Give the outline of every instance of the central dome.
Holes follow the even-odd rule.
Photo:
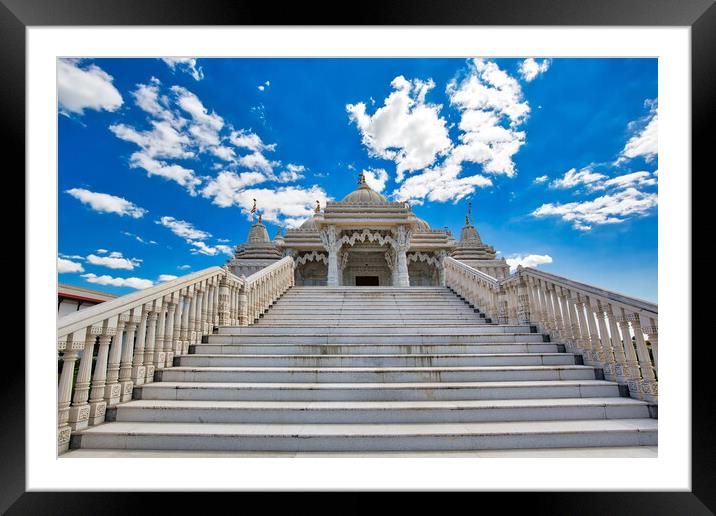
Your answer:
[[[365,176],[361,173],[358,189],[345,196],[341,202],[348,203],[368,203],[372,204],[389,203],[385,197],[371,189],[365,181]]]

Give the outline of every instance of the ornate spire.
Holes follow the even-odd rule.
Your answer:
[[[263,214],[259,213],[258,218],[258,223],[261,224],[262,222],[262,215]]]
[[[366,184],[365,175],[362,171],[358,176],[359,178],[358,184],[360,185],[364,185]]]
[[[472,204],[471,202],[468,202],[468,206],[466,215],[465,220],[465,224],[466,226],[470,225],[470,220]]]
[[[314,211],[316,214],[320,213],[321,209],[320,205],[320,201],[318,200],[316,200],[316,206],[314,210]]]

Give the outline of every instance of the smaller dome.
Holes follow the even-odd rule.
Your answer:
[[[371,189],[365,181],[365,177],[364,174],[360,174],[359,188],[347,195],[341,202],[348,203],[367,203],[372,204],[389,203],[385,197]]]
[[[260,222],[259,222],[252,225],[251,229],[248,236],[247,243],[266,243],[270,242],[269,236],[265,226]]]
[[[430,230],[430,227],[428,223],[424,220],[417,217],[416,216],[417,227],[418,231],[426,231]]]
[[[284,239],[281,232],[281,229],[279,228],[274,238],[274,242],[277,244],[282,245],[284,244]]]
[[[461,242],[469,241],[472,242],[481,243],[480,237],[475,227],[469,224],[462,228],[460,239]]]
[[[315,216],[313,216],[302,223],[300,227],[301,230],[307,230],[314,231],[318,230],[317,224],[316,221]]]

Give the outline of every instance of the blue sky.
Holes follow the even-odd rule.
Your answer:
[[[657,301],[657,59],[194,59],[90,59],[58,61],[58,163],[59,281],[120,294],[226,261],[233,246],[245,240],[251,221],[248,213],[255,197],[273,238],[278,228],[294,226],[310,215],[316,200],[339,200],[355,188],[358,172],[365,171],[371,185],[392,199],[410,202],[415,212],[436,228],[449,227],[458,237],[468,202],[473,202],[473,220],[483,238],[513,264],[521,263],[647,300]]]

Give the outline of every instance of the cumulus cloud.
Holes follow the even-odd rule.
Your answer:
[[[265,144],[258,135],[250,131],[241,129],[243,130],[232,131],[229,136],[229,140],[234,146],[256,152],[270,151],[274,151],[276,147],[276,144]]]
[[[74,262],[70,260],[63,258],[57,257],[57,267],[58,273],[70,273],[85,272],[82,264]]]
[[[126,231],[122,231],[122,234],[131,238],[133,238],[137,241],[141,243],[146,244],[156,245],[157,243],[156,241],[152,240],[146,240],[144,239],[140,236]]]
[[[139,266],[142,260],[135,258],[124,258],[121,252],[112,252],[105,256],[98,256],[94,254],[91,254],[86,257],[88,263],[113,269],[133,270],[134,268]]]
[[[458,177],[462,167],[452,164],[446,164],[440,167],[429,169],[420,174],[409,177],[393,194],[398,201],[409,201],[415,204],[421,204],[426,197],[429,201],[444,202],[451,201],[456,202],[466,197],[474,192],[476,187],[484,187],[493,185],[491,179],[478,174],[462,177]]]
[[[154,222],[171,230],[176,235],[187,240],[203,240],[212,236],[210,233],[195,228],[192,223],[169,216],[164,216]]]
[[[286,168],[286,170],[280,173],[275,180],[281,183],[286,183],[296,181],[305,177],[303,173],[306,170],[304,166],[289,163]]]
[[[658,106],[656,100],[648,100],[644,103],[650,110],[649,114],[641,120],[630,123],[630,128],[636,128],[635,132],[627,142],[618,159],[616,164],[641,156],[648,162],[653,160],[658,154]]]
[[[529,58],[520,63],[518,70],[525,81],[530,82],[536,78],[539,75],[547,71],[551,63],[551,59],[544,59],[539,63],[533,58]]]
[[[257,199],[257,205],[265,221],[288,227],[296,227],[313,215],[313,209],[316,199],[320,201],[321,205],[325,206],[327,200],[332,200],[320,186],[315,185],[309,188],[293,186],[280,187],[276,189],[245,189],[235,193],[233,204],[240,207],[247,218],[251,218],[250,211],[253,204],[253,199]]]
[[[194,247],[192,250],[192,254],[202,254],[212,256],[222,253],[232,256],[233,254],[233,249],[229,246],[224,245],[220,245],[211,246],[202,241],[189,241],[188,243]]]
[[[592,225],[615,224],[621,223],[633,216],[646,216],[657,204],[657,194],[642,192],[631,186],[627,188],[586,201],[574,202],[564,204],[556,203],[545,203],[531,213],[534,217],[540,217],[556,216],[567,222],[571,222],[574,228],[583,231],[588,231],[592,229]]]
[[[527,267],[536,267],[542,264],[548,264],[553,262],[552,256],[547,255],[530,254],[525,256],[519,255],[513,255],[505,260],[510,267],[510,271],[514,271],[518,266]]]
[[[177,269],[182,270],[187,270],[191,268],[191,266],[186,264],[184,265],[177,266]]]
[[[535,178],[533,182],[536,184],[541,184],[545,182],[549,179],[549,176],[545,175],[543,175]]]
[[[174,181],[186,188],[190,195],[197,196],[196,187],[201,184],[201,181],[196,175],[194,171],[177,164],[170,164],[164,161],[157,160],[152,158],[143,152],[134,152],[130,158],[130,168],[141,168],[146,171],[148,177],[155,176],[159,176],[165,179]]]
[[[388,179],[388,173],[383,169],[367,169],[363,171],[366,182],[370,188],[379,193],[383,191],[385,187],[386,183]]]
[[[160,282],[165,282],[173,280],[178,278],[178,276],[169,274],[160,274],[157,281]]]
[[[261,91],[265,91],[265,90],[269,85],[270,87],[270,81],[266,80],[268,81],[264,81],[266,82],[258,86],[258,89]]]
[[[563,175],[564,176],[551,182],[551,187],[564,189],[576,187],[582,185],[591,185],[595,183],[598,183],[607,178],[606,175],[592,171],[586,168],[578,171],[574,168],[572,168]]]
[[[79,59],[57,59],[57,89],[59,112],[67,116],[73,113],[79,115],[83,115],[85,109],[92,109],[98,111],[104,110],[113,112],[123,104],[123,98],[113,84],[113,78],[98,66],[91,64],[83,67]]]
[[[153,281],[136,277],[122,278],[114,277],[107,275],[98,276],[92,273],[82,274],[82,276],[87,282],[102,285],[109,285],[119,287],[128,287],[136,289],[144,289],[153,286]]]
[[[346,109],[349,114],[349,119],[356,124],[362,136],[362,140],[371,155],[395,161],[398,181],[401,181],[405,172],[422,169],[433,164],[437,156],[447,151],[451,145],[445,119],[439,116],[442,106],[425,102],[426,93],[436,85],[431,79],[425,81],[417,80],[409,81],[402,76],[397,76],[391,83],[393,91],[385,100],[383,106],[377,109],[372,115],[368,114],[366,103],[347,104]]]
[[[133,218],[141,218],[148,211],[123,198],[104,193],[94,192],[80,188],[74,188],[65,191],[70,195],[84,204],[88,205],[92,210],[102,213],[115,213],[121,216],[127,215]]]
[[[172,70],[179,70],[187,73],[193,77],[197,81],[198,81],[204,78],[202,67],[197,67],[197,63],[196,58],[161,58]]]

